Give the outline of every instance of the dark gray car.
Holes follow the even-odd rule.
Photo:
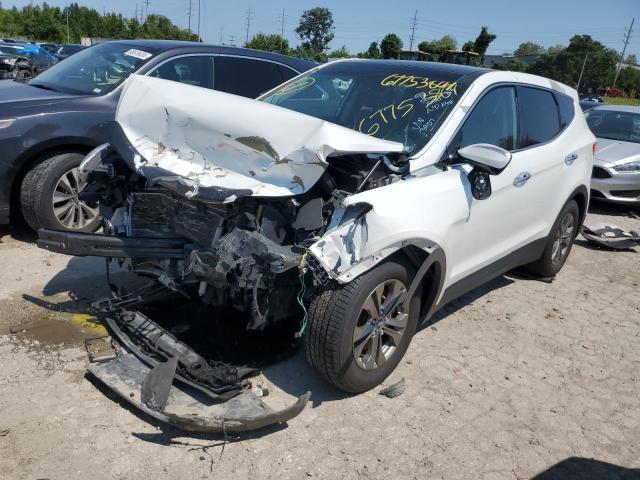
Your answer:
[[[153,76],[253,98],[316,65],[312,62],[271,53],[233,47],[209,46],[191,42],[165,41],[123,41],[99,44],[81,51],[27,82],[0,81],[0,224],[8,223],[13,214],[21,211],[31,227],[35,229],[43,227],[79,231],[94,231],[99,225],[97,206],[80,201],[77,194],[85,186],[76,169],[87,152],[109,140],[123,81],[132,73]]]

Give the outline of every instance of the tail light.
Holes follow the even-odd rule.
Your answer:
[[[595,157],[595,155],[597,151],[597,143],[593,143],[592,148],[592,153]]]

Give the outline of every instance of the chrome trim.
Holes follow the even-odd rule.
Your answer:
[[[514,186],[519,187],[523,185],[531,178],[531,174],[528,172],[523,172],[514,178],[513,183]]]
[[[564,161],[566,165],[572,165],[574,162],[578,157],[578,155],[574,153],[570,154],[571,155],[566,156]]]

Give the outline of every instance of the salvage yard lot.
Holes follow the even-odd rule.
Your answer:
[[[66,257],[37,249],[27,233],[0,227],[0,446],[0,479],[267,478],[427,478],[466,479],[583,478],[637,478],[640,473],[627,470],[640,467],[640,253],[597,251],[579,239],[559,276],[550,284],[507,274],[453,303],[417,333],[405,358],[384,385],[406,378],[407,392],[393,400],[378,395],[378,389],[352,397],[325,385],[307,365],[302,352],[264,369],[259,381],[272,392],[266,400],[276,407],[311,389],[311,404],[287,426],[241,435],[229,434],[223,451],[224,436],[192,436],[150,421],[102,392],[84,376],[83,337],[100,331],[82,315],[89,301],[107,293],[102,259]],[[639,231],[640,220],[626,208],[597,206],[587,221],[606,221]],[[573,457],[581,458],[553,467]]]

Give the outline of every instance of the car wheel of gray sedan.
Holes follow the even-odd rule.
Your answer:
[[[51,156],[43,161],[26,174],[22,182],[20,199],[23,215],[28,224],[35,230],[42,228],[82,232],[93,232],[101,225],[97,205],[91,205],[79,199],[79,194],[86,184],[85,179],[78,173],[78,167],[84,156],[78,153],[65,153]]]
[[[580,213],[578,205],[574,200],[570,200],[563,208],[556,220],[547,239],[544,252],[539,260],[527,266],[527,269],[536,275],[542,277],[552,277],[560,271],[568,257],[578,231]]]
[[[305,349],[308,362],[327,380],[340,389],[355,393],[366,391],[380,384],[396,367],[406,351],[416,328],[420,310],[420,290],[416,293],[405,311],[400,306],[416,272],[405,261],[389,260],[347,284],[323,292],[313,299],[310,306],[308,330],[305,335]]]

